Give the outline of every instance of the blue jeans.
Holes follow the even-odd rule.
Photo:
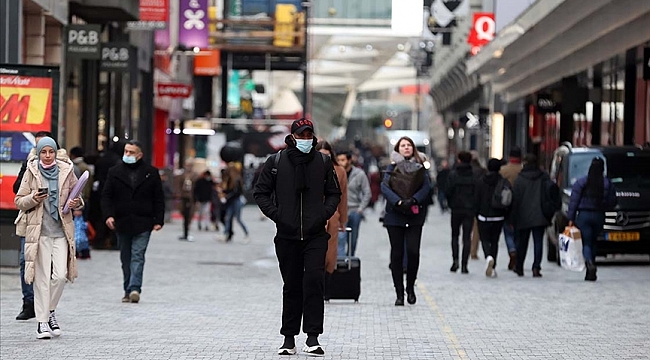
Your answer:
[[[121,259],[124,283],[123,283],[125,294],[128,294],[133,291],[141,292],[143,277],[143,270],[145,262],[145,254],[151,234],[151,230],[138,234],[130,234],[116,233],[121,253],[120,256]]]
[[[516,270],[523,270],[523,267],[528,247],[530,234],[532,232],[534,243],[534,260],[532,269],[541,269],[541,261],[543,253],[543,239],[545,228],[543,225],[540,227],[536,227],[518,230],[517,235],[517,261]]]
[[[248,231],[246,227],[241,218],[241,212],[243,205],[238,196],[236,199],[233,199],[232,203],[226,207],[225,220],[225,235],[230,238],[232,235],[233,221],[235,218],[242,228],[245,234],[248,235]]]
[[[34,303],[34,295],[33,284],[27,284],[24,279],[25,271],[25,257],[24,253],[25,241],[25,237],[21,237],[21,249],[19,261],[20,268],[21,288],[23,296],[23,302],[29,302]]]
[[[503,226],[503,231],[506,245],[509,253],[512,253],[517,251],[515,239],[515,232],[514,227],[509,225],[506,222]]]
[[[348,221],[346,226],[352,229],[350,236],[351,236],[351,256],[355,256],[355,255],[359,233],[360,224],[364,214],[357,212],[356,210],[348,213]],[[347,232],[339,232],[338,245],[338,256],[347,256]]]
[[[576,217],[575,224],[580,230],[582,238],[583,250],[583,255],[586,262],[595,262],[597,237],[602,232],[605,220],[605,216],[604,212],[594,211],[589,211],[581,210]]]

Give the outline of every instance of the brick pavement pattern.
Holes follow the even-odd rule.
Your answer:
[[[506,270],[507,257],[503,239],[500,243],[498,278],[485,278],[483,261],[470,261],[470,275],[448,272],[451,260],[449,217],[432,208],[423,234],[421,264],[417,287],[418,303],[412,306],[393,307],[395,296],[388,267],[389,245],[386,231],[377,220],[378,214],[369,211],[361,229],[358,250],[362,263],[362,290],[360,302],[334,301],[326,305],[325,332],[320,338],[329,359],[541,359],[650,359],[650,268],[647,264],[600,265],[597,283],[583,282],[584,274],[565,271],[544,261],[541,280],[531,278],[532,248],[529,253],[524,279]],[[246,206],[243,213],[251,233],[249,240],[244,240],[238,227],[233,243],[217,242],[215,232],[198,232],[193,224],[194,242],[178,242],[182,223],[177,220],[152,236],[147,253],[142,298],[139,304],[122,304],[122,277],[118,251],[92,251],[92,260],[79,262],[79,279],[67,286],[56,313],[64,335],[48,341],[35,339],[36,321],[19,322],[14,319],[22,302],[17,268],[3,268],[0,272],[0,358],[4,360],[41,359],[253,359],[306,358],[303,353],[293,357],[281,357],[275,354],[280,343],[281,280],[272,242],[274,228],[270,221],[260,221],[256,206]],[[304,344],[305,334],[296,337],[298,349]]]

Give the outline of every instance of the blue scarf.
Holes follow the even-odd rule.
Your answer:
[[[39,161],[38,165],[40,172],[44,178],[48,181],[48,187],[49,189],[47,201],[49,202],[49,210],[50,214],[54,220],[58,221],[59,219],[58,209],[59,203],[59,193],[58,189],[59,177],[59,169],[58,164],[48,169],[44,168]]]

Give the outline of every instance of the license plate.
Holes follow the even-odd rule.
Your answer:
[[[640,233],[638,232],[608,232],[610,233],[606,233],[606,240],[609,241],[639,241],[640,239]]]

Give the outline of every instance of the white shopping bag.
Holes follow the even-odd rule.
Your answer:
[[[561,266],[565,269],[578,272],[582,272],[585,268],[585,261],[582,252],[582,243],[580,230],[574,226],[570,227],[566,227],[563,233],[559,235],[559,241],[558,241]]]

